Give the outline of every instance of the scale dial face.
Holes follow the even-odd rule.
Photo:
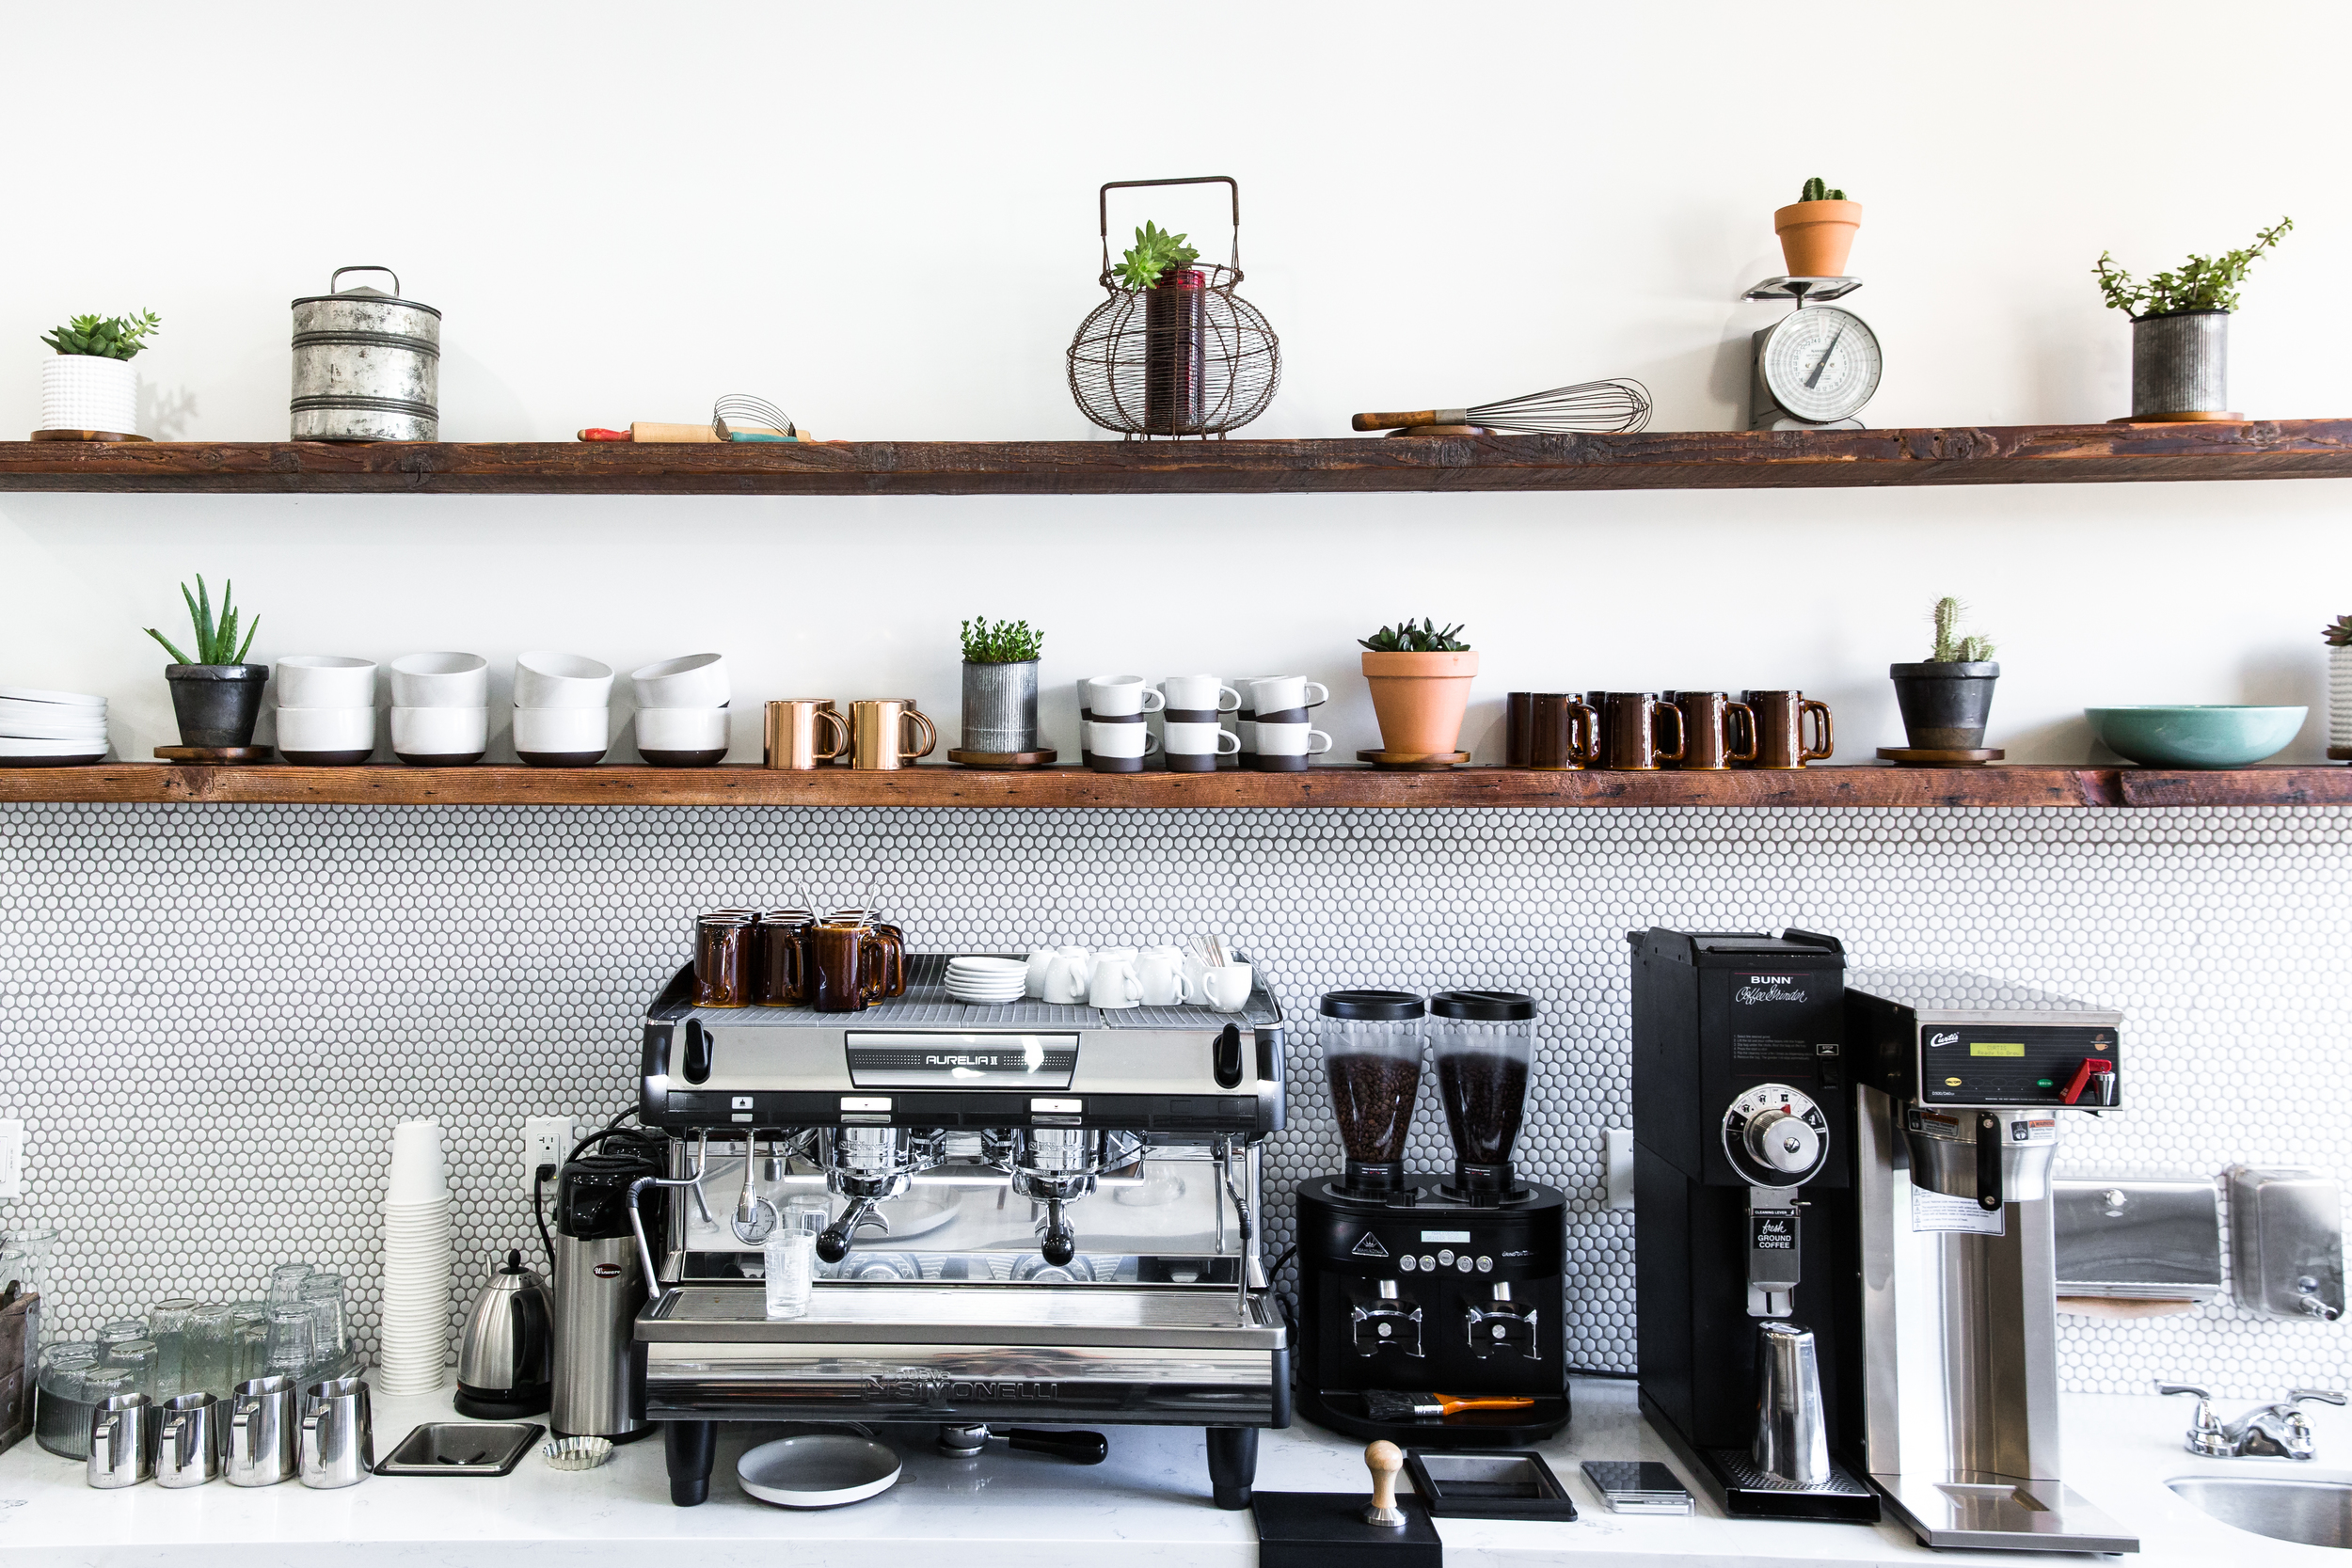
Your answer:
[[[1869,326],[1853,313],[1830,306],[1811,306],[1794,310],[1772,329],[1763,346],[1759,369],[1768,390],[1785,413],[1801,420],[1823,424],[1851,417],[1871,401],[1883,372],[1880,345]]]

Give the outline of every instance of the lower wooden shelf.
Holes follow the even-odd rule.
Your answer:
[[[1362,766],[1320,767],[1304,772],[1099,775],[1076,767],[995,773],[931,764],[886,772],[835,768],[798,773],[740,765],[689,769],[617,765],[568,769],[494,765],[438,769],[391,766],[322,768],[278,765],[215,767],[127,763],[59,768],[0,768],[0,802],[436,805],[755,805],[1044,808],[1508,807],[1972,807],[2352,805],[2352,768],[2321,766],[2182,771],[2105,767],[2003,766],[1950,769],[1829,765],[1779,772],[1550,772],[1480,767],[1433,773],[1381,772]]]

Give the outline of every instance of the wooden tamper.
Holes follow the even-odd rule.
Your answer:
[[[1373,1497],[1362,1515],[1367,1525],[1402,1528],[1408,1522],[1406,1514],[1395,1504],[1395,1481],[1403,1465],[1403,1453],[1395,1444],[1383,1440],[1371,1443],[1365,1450],[1365,1462],[1373,1479]]]

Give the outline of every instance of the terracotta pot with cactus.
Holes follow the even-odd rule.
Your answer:
[[[1426,618],[1418,626],[1406,620],[1360,641],[1362,672],[1369,684],[1382,736],[1383,749],[1392,759],[1450,757],[1456,753],[1470,687],[1478,669],[1478,655],[1459,639],[1460,624],[1441,630]]]
[[[1788,274],[1794,277],[1843,277],[1862,214],[1862,204],[1847,199],[1844,190],[1829,188],[1820,177],[1806,180],[1799,202],[1775,210],[1774,226],[1783,248]]]

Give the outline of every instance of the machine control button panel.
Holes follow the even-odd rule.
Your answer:
[[[1920,1023],[1917,1035],[1919,1100],[1922,1103],[1963,1106],[2108,1106],[2120,1104],[2119,1032],[2111,1025],[2012,1024],[1988,1020],[1960,1023]]]
[[[1808,1093],[1785,1084],[1768,1083],[1744,1090],[1724,1113],[1722,1128],[1723,1149],[1737,1174],[1754,1186],[1774,1188],[1798,1186],[1817,1176],[1827,1163],[1830,1138],[1827,1118]]]

